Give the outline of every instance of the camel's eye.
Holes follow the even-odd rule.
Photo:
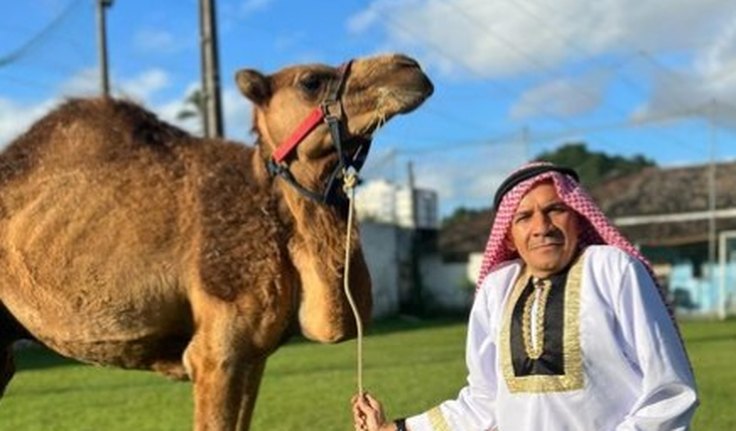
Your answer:
[[[328,78],[327,76],[318,74],[307,74],[300,80],[298,85],[309,95],[316,95],[321,89]]]

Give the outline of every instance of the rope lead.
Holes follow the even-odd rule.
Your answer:
[[[349,287],[350,251],[352,224],[353,226],[353,218],[355,195],[355,186],[357,183],[357,176],[355,170],[343,170],[343,190],[349,198],[349,206],[346,237],[345,254],[344,279],[344,290],[355,319],[357,334],[357,377],[358,393],[361,398],[364,394],[363,385],[363,354],[362,350],[363,338],[363,329],[359,311],[356,305]]]

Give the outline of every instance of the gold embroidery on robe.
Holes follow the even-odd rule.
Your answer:
[[[535,283],[535,290],[527,299],[524,305],[522,325],[522,336],[523,342],[527,356],[531,359],[538,360],[542,355],[544,351],[545,329],[544,325],[547,305],[547,301],[552,286],[550,280],[540,280]],[[536,301],[537,314],[533,317],[533,311]]]
[[[526,267],[523,268],[513,287],[510,297],[505,306],[499,342],[501,369],[510,393],[531,393],[558,392],[575,390],[583,388],[583,373],[582,354],[580,342],[580,300],[583,260],[582,254],[568,271],[564,295],[564,316],[562,352],[564,363],[564,373],[560,375],[538,375],[516,376],[513,368],[511,348],[511,325],[514,308],[525,288],[529,278],[529,274]]]
[[[434,431],[451,431],[451,430],[442,413],[439,407],[434,407],[427,412],[428,418],[431,426]]]

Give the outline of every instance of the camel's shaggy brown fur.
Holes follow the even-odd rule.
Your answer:
[[[281,179],[269,176],[264,163],[272,152],[324,98],[329,83],[337,78],[336,69],[320,65],[289,67],[269,77],[253,70],[242,70],[235,75],[240,90],[254,105],[254,128],[259,141],[252,147],[222,140],[194,138],[132,103],[107,99],[71,100],[41,120],[0,154],[0,395],[13,375],[12,342],[31,337],[64,355],[91,363],[158,371],[172,377],[193,380],[196,430],[247,430],[266,359],[295,329],[319,342],[336,342],[355,336],[355,325],[342,289],[347,220],[344,206],[329,207],[304,198]],[[414,61],[398,54],[355,60],[343,93],[345,145],[369,137],[380,122],[418,107],[431,93],[433,87]],[[296,179],[308,188],[319,189],[337,159],[326,125],[321,125],[310,134],[287,162]],[[352,261],[350,282],[363,318],[369,318],[371,305],[370,280],[354,227],[356,239],[349,245]]]

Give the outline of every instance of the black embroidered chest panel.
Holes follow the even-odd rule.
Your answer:
[[[511,340],[511,348],[513,369],[516,376],[544,375],[564,375],[563,339],[564,329],[565,289],[568,271],[565,271],[550,278],[552,285],[545,303],[543,326],[543,350],[541,356],[536,359],[530,358],[525,347],[523,336],[525,305],[530,297],[535,293],[535,287],[531,277],[529,279],[523,291],[514,306],[510,332]]]

